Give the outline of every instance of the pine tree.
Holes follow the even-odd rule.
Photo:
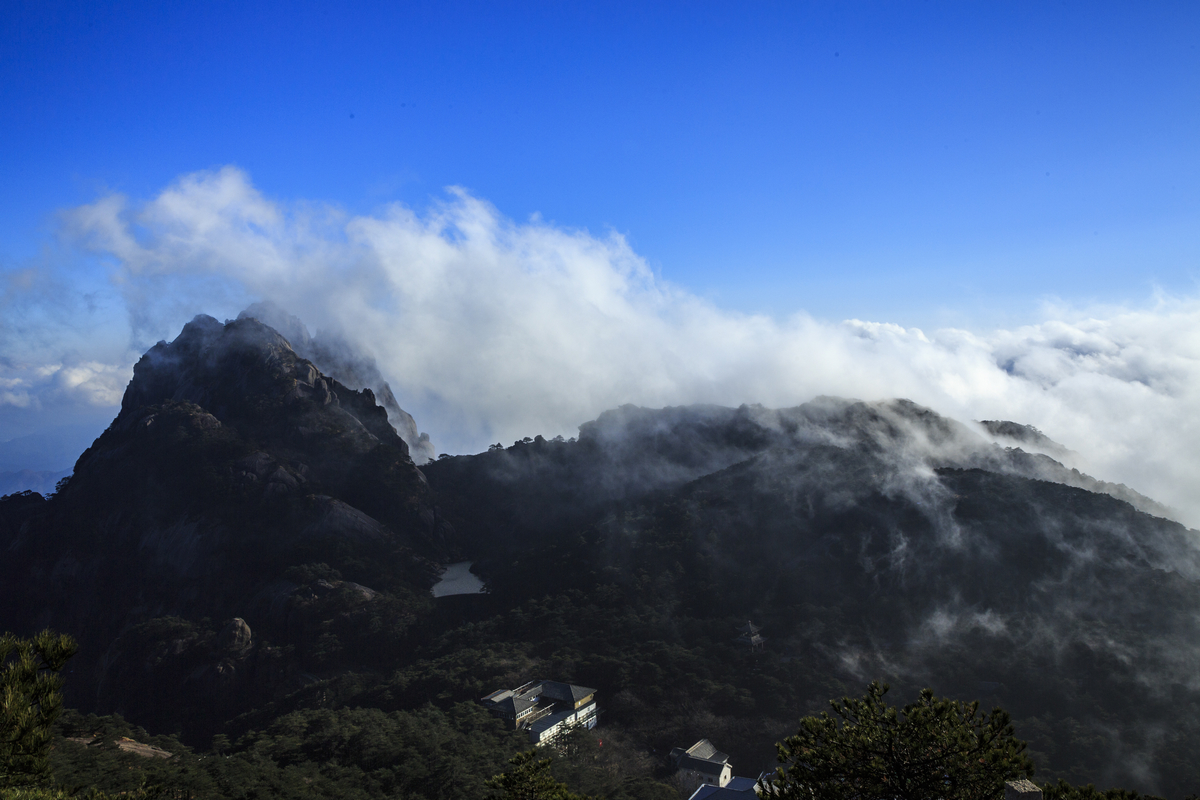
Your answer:
[[[569,791],[566,785],[557,781],[549,772],[551,759],[539,759],[536,749],[517,754],[510,762],[513,769],[495,776],[486,782],[487,787],[501,792],[500,800],[588,800]]]
[[[923,690],[918,701],[898,711],[883,699],[889,686],[873,681],[862,699],[846,698],[831,703],[834,713],[802,718],[799,732],[777,745],[780,766],[772,780],[762,782],[765,796],[822,800],[992,800],[1003,792],[1004,780],[1032,776],[1035,767],[1024,753],[1026,745],[1015,737],[1008,713],[998,708],[981,716],[977,704],[934,697],[930,689]]]
[[[30,639],[23,639],[7,633],[0,637],[0,788],[27,787],[47,783],[50,777],[49,756],[53,724],[62,709],[62,679],[60,671],[78,647],[70,637],[45,630]]]

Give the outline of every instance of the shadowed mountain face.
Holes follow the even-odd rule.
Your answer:
[[[670,528],[678,551],[688,559],[687,579],[703,586],[701,601],[741,614],[775,615],[782,601],[859,608],[863,635],[880,638],[891,655],[956,632],[985,631],[1001,639],[1047,637],[1052,648],[1079,637],[1078,619],[1131,620],[1153,615],[1156,605],[1141,582],[1164,583],[1183,593],[1169,607],[1190,608],[1200,576],[1200,542],[1195,531],[1139,511],[1119,497],[1157,511],[1157,505],[1125,487],[1102,483],[1042,456],[993,444],[969,428],[904,400],[870,403],[823,398],[793,409],[694,407],[651,410],[625,406],[581,427],[579,442],[532,441],[472,457],[445,459],[425,468],[442,506],[482,565],[496,592],[528,578],[505,567],[515,559],[533,567],[530,557],[558,545],[568,531],[589,530],[596,539],[583,561],[594,571],[636,572],[645,530]],[[1181,666],[1184,653],[1200,657],[1193,618],[1159,614],[1184,648],[1157,679],[1200,686]]]
[[[625,405],[581,426],[578,441],[536,439],[418,467],[371,390],[353,391],[297,353],[281,333],[248,314],[225,325],[202,315],[139,361],[116,420],[78,460],[73,477],[49,501],[29,492],[0,500],[0,621],[24,634],[48,625],[81,638],[68,700],[84,710],[117,711],[155,730],[180,730],[192,742],[269,723],[285,710],[444,707],[540,676],[599,688],[607,722],[646,759],[702,737],[718,741],[748,773],[770,765],[772,745],[833,693],[859,693],[862,683],[883,676],[903,699],[921,687],[1010,709],[1045,775],[1183,794],[1200,784],[1194,753],[1199,745],[1200,559],[1196,537],[1148,498],[1077,472],[1051,456],[1068,452],[1028,427],[1003,421],[964,425],[904,400],[867,403],[824,397],[791,409],[698,406],[652,410]],[[428,594],[440,563],[470,559],[490,593],[435,601]],[[765,653],[744,653],[732,640],[748,618],[763,627]]]
[[[1042,454],[994,444],[977,430],[904,400],[869,403],[822,397],[799,407],[777,410],[755,407],[688,406],[654,410],[625,405],[581,426],[578,442],[545,441],[541,437],[476,456],[438,461],[425,471],[437,487],[446,487],[441,502],[449,507],[461,503],[455,514],[470,520],[469,531],[487,531],[482,543],[492,545],[509,530],[546,528],[581,519],[607,504],[632,500],[655,492],[675,490],[687,483],[765,454],[802,460],[809,454],[832,452],[854,453],[872,461],[874,470],[860,490],[871,486],[890,495],[934,491],[933,470],[948,468],[980,469],[999,474],[1049,481],[1113,496],[1153,515],[1168,516],[1166,508],[1124,486],[1095,480]],[[822,495],[828,487],[811,482],[805,491]],[[987,423],[1024,430],[1016,423]],[[488,504],[476,502],[482,494],[492,498]],[[840,478],[835,469],[829,480]]]
[[[388,420],[408,446],[410,454],[415,464],[422,465],[435,458],[434,446],[427,434],[419,432],[415,421],[411,415],[401,408],[390,386],[380,372],[373,358],[362,355],[338,336],[323,333],[314,338],[309,335],[307,327],[301,320],[269,302],[258,302],[239,313],[239,319],[254,318],[270,326],[285,336],[297,354],[312,362],[326,374],[347,386],[371,389],[378,403],[386,410]]]
[[[88,708],[94,691],[102,707],[148,716],[147,722],[175,726],[190,713],[210,719],[209,702],[234,712],[256,691],[268,697],[303,685],[302,673],[338,665],[338,653],[359,634],[332,630],[356,615],[375,619],[387,609],[394,648],[423,598],[451,544],[451,530],[437,517],[426,482],[370,391],[355,392],[321,373],[274,330],[251,318],[225,323],[200,315],[173,342],[156,344],[137,364],[116,420],[79,459],[67,485],[49,503],[32,494],[6,500],[0,512],[6,532],[0,590],[4,618],[27,629],[46,625],[75,634],[84,646],[73,664],[72,700]],[[294,658],[281,647],[222,649],[218,632],[229,618],[247,619],[279,646],[313,648],[316,637],[327,635],[325,658]],[[346,589],[334,576],[340,567],[378,588]]]
[[[692,620],[752,620],[763,625],[773,651],[859,682],[882,676],[910,689],[927,684],[968,699],[1001,702],[1022,720],[1017,732],[1030,738],[1041,765],[1073,778],[1179,790],[1200,778],[1184,754],[1200,739],[1200,725],[1178,705],[1200,700],[1200,622],[1200,537],[1177,523],[1137,510],[1162,508],[1125,487],[1099,482],[1045,456],[994,444],[986,434],[903,400],[870,403],[823,398],[793,409],[692,407],[655,410],[623,407],[581,427],[579,442],[531,441],[472,457],[441,460],[425,469],[442,507],[476,557],[492,592],[501,597],[617,584],[685,626]]]

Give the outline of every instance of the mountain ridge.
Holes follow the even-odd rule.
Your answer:
[[[1105,485],[1041,453],[1030,453],[904,399],[869,402],[823,397],[789,409],[621,406],[582,424],[577,441],[537,438],[418,466],[371,389],[352,390],[298,353],[284,335],[251,315],[223,323],[202,314],[140,359],[116,419],[77,461],[73,476],[49,499],[29,492],[0,499],[0,620],[22,633],[50,625],[80,638],[68,700],[83,711],[112,712],[202,746],[216,733],[253,738],[302,718],[458,709],[497,687],[546,677],[598,688],[608,724],[644,778],[660,774],[652,755],[694,738],[718,739],[740,764],[756,764],[801,716],[872,678],[888,678],[902,695],[929,683],[951,696],[1004,702],[1047,775],[1175,791],[1200,779],[1188,756],[1200,742],[1200,723],[1180,712],[1199,701],[1200,624],[1189,611],[1200,605],[1200,534],[1101,491]],[[471,560],[488,593],[434,601],[430,591],[441,564]],[[748,618],[763,626],[769,645],[761,654],[738,649],[734,634]],[[495,731],[485,735],[502,749],[513,744]]]

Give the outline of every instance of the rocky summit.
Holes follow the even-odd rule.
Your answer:
[[[330,625],[334,615],[370,616],[386,605],[400,628],[412,614],[398,597],[422,597],[453,546],[453,531],[437,514],[428,485],[370,390],[355,391],[320,372],[273,329],[250,317],[224,323],[199,315],[171,343],[161,342],[139,359],[116,420],[77,461],[72,478],[50,502],[29,494],[5,501],[7,539],[1,592],[5,620],[28,620],[75,634],[84,646],[75,663],[71,700],[89,708],[93,703],[167,725],[210,718],[209,691],[225,714],[243,710],[248,698],[282,695],[304,684],[301,667],[274,645],[245,645],[256,640],[304,645]],[[380,586],[393,590],[387,598],[331,582],[304,564],[360,563]],[[254,619],[260,634],[233,637],[243,645],[230,646],[220,627],[229,619]]]
[[[1075,454],[1030,427],[1009,421],[958,422],[908,401],[819,398],[792,408],[693,406],[657,409],[622,406],[581,425],[577,439],[532,437],[478,454],[415,463],[410,454],[422,436],[370,388],[385,386],[369,359],[309,341],[302,324],[267,308],[223,323],[202,315],[139,360],[118,415],[52,497],[26,492],[0,499],[0,621],[20,634],[51,627],[81,640],[68,682],[68,703],[83,712],[110,713],[227,757],[197,764],[194,775],[234,759],[242,777],[212,796],[270,795],[299,769],[298,796],[442,796],[487,796],[483,782],[529,741],[486,713],[478,698],[536,680],[586,687],[597,695],[604,743],[574,775],[591,794],[615,800],[676,797],[667,752],[709,739],[748,774],[773,766],[774,743],[795,731],[796,720],[880,677],[905,701],[922,689],[1009,709],[1042,777],[1182,795],[1198,787],[1200,618],[1200,538],[1154,500],[1073,469]],[[435,599],[429,589],[449,563],[469,562],[487,591]]]

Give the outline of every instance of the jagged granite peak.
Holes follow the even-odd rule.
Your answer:
[[[302,320],[269,301],[253,303],[239,314],[238,319],[255,318],[279,331],[289,341],[296,353],[312,362],[327,375],[352,388],[371,389],[377,400],[387,411],[388,419],[408,446],[410,454],[416,464],[422,465],[435,458],[435,448],[427,433],[419,432],[414,418],[400,406],[390,386],[379,370],[375,359],[359,352],[342,337],[323,330],[315,337],[310,336],[307,326]]]
[[[186,325],[174,342],[159,342],[137,362],[119,414],[105,436],[146,430],[166,419],[194,430],[229,425],[240,440],[257,442],[259,450],[226,468],[244,485],[254,480],[269,493],[294,493],[313,497],[328,496],[351,507],[372,523],[354,522],[355,532],[379,525],[398,531],[418,532],[439,555],[445,552],[447,531],[441,528],[430,502],[426,481],[409,456],[407,445],[394,429],[370,389],[356,391],[321,373],[312,362],[300,356],[279,332],[255,318],[245,317],[223,323],[201,314]],[[107,458],[109,448],[93,446],[76,463],[76,474],[89,471],[94,460]]]
[[[377,405],[370,389],[357,392],[322,374],[310,361],[299,356],[284,337],[269,326],[251,317],[222,323],[207,315],[199,315],[185,326],[174,342],[159,342],[135,364],[134,375],[123,398],[121,412],[115,423],[119,428],[142,407],[170,401],[194,403],[223,421],[238,419],[278,429],[283,422],[290,420],[301,435],[316,433],[310,416],[317,408],[342,438],[361,450],[382,442],[408,452],[407,446],[388,421],[386,411]]]
[[[105,710],[126,710],[151,720],[211,719],[201,695],[213,692],[221,714],[233,715],[254,699],[294,691],[303,682],[285,644],[298,635],[288,611],[306,603],[304,589],[318,578],[289,578],[296,588],[275,611],[256,607],[254,598],[295,571],[346,569],[357,585],[369,588],[302,613],[337,616],[351,606],[388,604],[390,619],[405,620],[407,598],[423,598],[452,549],[452,531],[435,508],[428,484],[369,388],[358,392],[329,377],[295,351],[281,333],[251,317],[222,323],[202,314],[187,324],[172,342],[159,342],[138,361],[118,414],[106,431],[79,457],[71,479],[48,501],[35,494],[0,500],[0,616],[23,631],[48,626],[74,635],[84,648],[73,662],[75,702]],[[168,687],[137,695],[139,678],[163,653],[188,653]],[[223,638],[208,620],[240,620]],[[228,648],[228,638],[248,640],[251,627],[257,644]]]

